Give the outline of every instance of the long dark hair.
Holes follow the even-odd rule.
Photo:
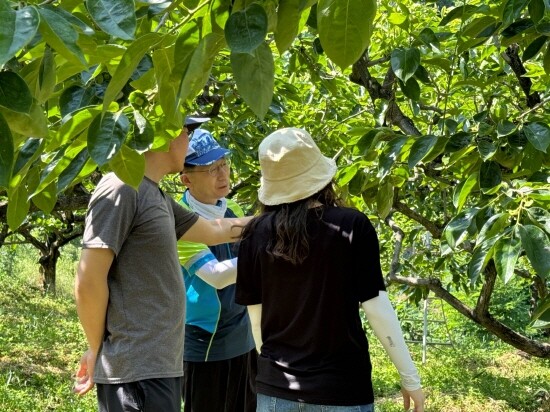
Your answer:
[[[343,203],[336,193],[331,182],[320,191],[307,198],[294,202],[271,206],[261,204],[260,211],[260,215],[252,220],[244,229],[242,235],[243,239],[251,235],[261,221],[270,216],[274,216],[274,232],[272,233],[267,246],[267,253],[275,257],[284,259],[295,265],[303,262],[309,254],[309,238],[307,230],[307,213],[310,208],[319,204],[323,206],[342,206]]]

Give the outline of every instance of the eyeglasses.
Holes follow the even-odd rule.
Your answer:
[[[215,177],[219,176],[222,172],[222,171],[226,173],[229,172],[230,166],[230,160],[225,158],[222,162],[211,165],[208,169],[204,170],[198,170],[195,168],[189,168],[184,170],[183,173],[192,173],[190,172],[203,173],[208,172],[210,176]]]

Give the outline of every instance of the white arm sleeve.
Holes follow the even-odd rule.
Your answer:
[[[219,262],[216,258],[207,262],[196,271],[197,276],[198,276],[207,283],[217,289],[221,289],[236,282],[237,268],[237,258],[231,259]]]
[[[262,304],[253,305],[247,306],[249,317],[250,319],[253,336],[258,354],[260,354],[261,347],[263,342],[262,340],[261,329]]]
[[[407,390],[416,390],[421,388],[420,379],[418,372],[411,358],[410,353],[405,343],[400,324],[386,292],[381,290],[378,296],[362,303],[367,319],[375,334],[382,344],[388,355],[400,374],[402,387]]]

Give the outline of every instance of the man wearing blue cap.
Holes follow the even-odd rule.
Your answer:
[[[172,140],[167,151],[150,150],[145,153],[145,175],[137,190],[121,181],[114,173],[105,173],[92,195],[87,213],[80,260],[75,281],[75,294],[78,314],[90,348],[83,355],[76,377],[74,392],[82,396],[96,385],[99,412],[145,411],[180,412],[183,368],[184,320],[185,305],[182,292],[184,288],[177,248],[177,238],[213,245],[230,241],[240,234],[237,228],[246,223],[246,219],[220,219],[216,221],[207,220],[182,207],[159,187],[160,180],[166,175],[180,172],[186,155],[190,133],[207,119],[188,118],[180,135]]]
[[[218,411],[239,412],[251,412],[257,410],[254,386],[257,355],[246,308],[235,303],[236,259],[238,244],[230,243],[209,247],[203,244],[179,241],[178,250],[187,294],[184,357],[183,395],[185,412],[214,412]],[[226,198],[230,191],[230,179],[229,150],[221,147],[207,130],[197,129],[192,136],[180,180],[187,187],[180,204],[208,220],[230,217],[243,217],[243,211],[234,201]]]

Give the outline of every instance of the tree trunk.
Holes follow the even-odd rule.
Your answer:
[[[54,246],[48,249],[48,253],[42,255],[39,261],[43,287],[44,292],[51,295],[55,295],[56,291],[56,266],[58,259],[60,255],[59,248]]]

